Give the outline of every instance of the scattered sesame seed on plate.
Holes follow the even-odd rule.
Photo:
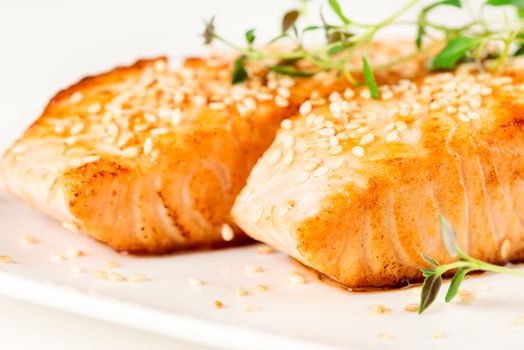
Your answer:
[[[111,269],[113,269],[121,267],[121,264],[116,261],[111,261],[106,264],[106,268]]]
[[[219,301],[220,300],[216,300],[212,302],[214,303],[213,304],[216,309],[222,309],[224,306],[223,302]]]
[[[307,280],[305,276],[299,272],[297,271],[291,272],[293,273],[288,274],[287,278],[290,283],[297,284],[306,284],[307,282]]]
[[[30,235],[27,235],[22,237],[22,242],[23,244],[30,245],[38,243],[38,241],[35,237]]]
[[[80,249],[74,248],[67,248],[65,251],[65,256],[66,256],[70,258],[75,257],[79,257],[84,255],[84,254]]]
[[[106,271],[98,270],[99,271],[94,271],[92,274],[93,277],[97,279],[108,279],[108,273]]]
[[[57,263],[62,262],[66,260],[66,257],[63,255],[59,253],[53,253],[49,254],[49,259],[53,262]]]
[[[373,312],[376,314],[385,314],[390,312],[391,310],[385,306],[381,304],[378,304],[373,307]]]
[[[377,338],[380,340],[387,341],[392,341],[396,338],[390,334],[382,332],[381,332],[377,334]]]
[[[13,263],[13,259],[10,256],[0,255],[0,262],[5,263]]]
[[[69,267],[69,271],[72,273],[76,274],[83,273],[85,270],[81,267],[76,265],[72,265]]]
[[[259,284],[255,286],[254,290],[258,292],[267,291],[268,289],[269,288],[265,285]]]
[[[512,324],[515,326],[520,326],[524,325],[524,317],[520,316],[515,317],[512,321]]]
[[[204,284],[205,283],[201,280],[193,277],[188,277],[187,280],[188,284],[192,286],[203,286]]]
[[[438,329],[434,329],[432,332],[432,338],[433,340],[437,340],[443,338],[445,334],[444,333],[442,330]]]
[[[125,276],[119,273],[115,272],[108,272],[107,274],[107,278],[112,281],[116,281],[119,282],[124,281],[126,280]]]
[[[264,270],[262,266],[258,265],[249,265],[245,267],[246,272],[253,273],[263,272]]]
[[[148,280],[147,276],[143,274],[136,274],[129,276],[128,279],[131,282],[143,282]]]
[[[261,308],[259,306],[255,305],[247,305],[244,309],[245,312],[254,313],[252,312],[257,312],[261,311]]]
[[[417,303],[412,303],[405,305],[404,310],[404,311],[409,312],[418,312],[419,306],[419,304]]]
[[[270,246],[266,245],[262,245],[258,247],[257,246],[256,252],[260,254],[269,254],[274,252],[274,249]]]
[[[247,290],[242,287],[237,287],[235,290],[236,295],[239,296],[247,296],[248,294]]]

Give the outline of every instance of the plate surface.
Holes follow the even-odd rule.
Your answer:
[[[343,349],[456,349],[474,344],[476,349],[490,349],[524,343],[524,326],[513,325],[524,313],[524,278],[495,275],[483,275],[465,280],[464,288],[474,292],[474,300],[469,306],[456,301],[446,306],[441,299],[422,316],[402,310],[407,304],[418,302],[417,288],[386,292],[352,293],[320,281],[315,276],[281,253],[259,254],[255,245],[209,252],[186,253],[155,257],[139,257],[117,253],[85,236],[68,232],[57,223],[0,193],[0,255],[9,255],[16,263],[0,265],[0,293],[10,296],[137,328],[204,344],[236,349]],[[94,278],[92,273],[99,270],[114,271],[127,276],[140,273],[149,276],[147,282],[119,282]],[[56,263],[49,258],[52,253],[65,254],[69,248],[79,249],[85,254]],[[308,279],[307,284],[294,284],[287,281],[287,274],[300,269]],[[380,303],[391,310],[384,314],[377,314],[372,309]],[[188,276],[205,282],[203,286],[192,286],[187,281]],[[261,265],[263,272],[246,272],[248,265]],[[84,273],[71,273],[71,264],[85,269]],[[39,241],[29,245],[23,239],[28,234]],[[249,295],[237,296],[236,287],[244,287]],[[108,270],[107,263],[117,261],[122,267]],[[222,301],[225,307],[217,310],[212,303],[216,300]],[[267,285],[268,291],[255,291],[257,284]],[[246,307],[260,307],[258,312],[246,312]],[[434,340],[433,334],[442,335]]]

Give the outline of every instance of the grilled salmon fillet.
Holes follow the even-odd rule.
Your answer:
[[[229,213],[235,198],[244,185],[249,172],[256,161],[271,143],[282,119],[296,113],[301,103],[310,98],[320,101],[331,91],[341,89],[345,82],[333,74],[320,74],[312,78],[292,78],[268,72],[256,65],[248,66],[250,78],[245,84],[231,85],[232,59],[216,57],[188,59],[181,68],[169,70],[165,58],[140,61],[129,67],[118,68],[98,76],[87,78],[57,94],[50,102],[41,116],[3,157],[0,166],[0,177],[7,190],[63,222],[65,227],[86,233],[118,250],[133,252],[161,253],[182,249],[220,245],[227,241],[235,242],[246,238],[233,223]],[[377,62],[412,49],[409,45],[389,45],[377,44],[372,51],[371,59]],[[381,75],[418,74],[421,64],[415,60],[401,71],[389,70]]]
[[[331,95],[330,103],[314,108],[306,101],[301,108],[302,113],[284,122],[273,143],[253,169],[246,186],[236,200],[232,213],[238,225],[250,236],[279,248],[304,264],[349,287],[362,288],[396,286],[421,280],[420,267],[427,266],[418,254],[422,252],[442,263],[451,262],[439,237],[438,216],[443,213],[453,225],[461,248],[473,256],[494,263],[521,260],[524,256],[524,60],[518,59],[497,75],[476,72],[473,66],[464,66],[455,72],[432,74],[422,78],[381,85],[381,99],[373,100],[367,87]]]

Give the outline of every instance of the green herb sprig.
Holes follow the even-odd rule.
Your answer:
[[[461,250],[457,242],[455,233],[450,223],[444,216],[439,215],[439,225],[441,238],[448,253],[452,258],[458,258],[458,261],[444,265],[441,265],[434,259],[421,253],[421,257],[432,267],[420,269],[425,279],[422,286],[421,297],[418,312],[420,314],[426,310],[435,300],[438,295],[442,285],[442,276],[451,271],[456,270],[453,277],[445,297],[446,303],[450,302],[457,294],[461,285],[467,273],[479,271],[510,274],[524,276],[524,271],[509,268],[492,264],[473,258]]]
[[[459,26],[448,26],[434,22],[431,17],[434,11],[441,7],[449,7],[462,12],[464,0],[438,0],[422,9],[415,21],[401,21],[400,17],[422,0],[410,0],[382,21],[372,24],[357,22],[345,13],[338,0],[326,0],[326,5],[338,20],[334,23],[328,22],[320,8],[320,23],[299,26],[307,9],[307,0],[302,0],[301,8],[289,11],[283,15],[280,33],[266,44],[255,46],[256,36],[255,28],[245,32],[245,45],[237,45],[222,37],[216,30],[214,17],[207,22],[203,36],[207,45],[215,41],[220,42],[232,48],[239,53],[239,57],[235,62],[232,77],[233,84],[243,83],[250,78],[245,66],[248,61],[262,62],[269,70],[282,74],[299,77],[307,77],[323,71],[336,71],[345,77],[353,85],[367,85],[374,99],[379,97],[379,91],[376,83],[375,72],[409,60],[418,53],[432,53],[439,45],[442,49],[433,57],[430,69],[436,70],[446,70],[455,68],[459,63],[466,61],[476,61],[482,69],[486,60],[492,59],[488,69],[497,70],[511,56],[524,54],[524,2],[520,0],[491,0],[479,1],[482,10],[485,6],[500,7],[504,12],[503,20],[486,19],[481,11],[468,22]],[[394,25],[410,25],[416,29],[415,43],[417,52],[394,58],[389,62],[372,67],[367,59],[369,49],[379,31]],[[291,43],[292,49],[284,52],[276,52],[265,49],[268,45],[282,40]],[[322,44],[310,47],[306,44],[308,36],[315,32],[322,32],[325,40]],[[356,55],[361,56],[362,68],[354,67],[352,58]],[[506,9],[511,9],[517,13],[517,18],[509,20]],[[353,77],[357,71],[363,73],[364,81],[359,81]]]

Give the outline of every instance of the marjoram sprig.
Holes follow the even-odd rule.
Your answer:
[[[468,0],[438,0],[421,9],[415,21],[400,20],[401,16],[422,0],[410,0],[382,21],[372,24],[358,22],[347,15],[338,0],[327,0],[327,6],[338,22],[327,22],[322,6],[320,10],[319,23],[299,26],[305,19],[309,1],[303,0],[300,9],[292,9],[284,14],[279,34],[264,45],[255,45],[256,37],[255,28],[245,32],[245,44],[237,45],[224,38],[217,32],[214,17],[207,22],[203,36],[206,44],[218,41],[237,51],[239,55],[234,64],[231,83],[237,84],[242,83],[250,78],[245,66],[248,61],[258,61],[263,63],[269,71],[292,76],[305,77],[324,71],[335,71],[344,76],[353,85],[367,84],[373,98],[379,98],[379,92],[373,72],[407,61],[420,52],[430,53],[437,51],[431,61],[430,70],[446,70],[453,69],[462,62],[468,61],[477,62],[480,69],[497,70],[511,56],[524,54],[524,0],[492,0],[478,1],[480,7],[477,15],[470,15],[470,11],[463,10],[463,3]],[[376,66],[371,65],[368,58],[368,51],[378,32],[386,28],[399,25],[412,25],[416,32],[414,52],[401,57],[395,57],[389,62]],[[432,18],[433,11],[442,7],[448,7],[463,12],[464,18],[472,17],[464,23],[454,27],[435,22]],[[503,14],[502,21],[484,16],[484,7],[501,7]],[[308,48],[307,41],[309,35],[316,32],[321,32],[324,39],[323,43]],[[278,52],[267,50],[267,46],[283,40],[290,44],[290,50]],[[357,54],[361,59],[361,67],[355,67],[352,59]],[[365,81],[359,81],[353,77],[355,72],[361,72]],[[511,20],[508,10],[518,14]]]
[[[524,271],[513,269],[488,263],[474,258],[462,251],[457,242],[456,235],[449,221],[443,215],[439,215],[439,228],[442,241],[449,255],[453,258],[458,258],[458,260],[449,264],[441,265],[434,259],[421,253],[421,257],[432,267],[420,269],[425,278],[422,286],[421,297],[418,312],[419,314],[423,312],[433,303],[438,295],[442,285],[442,277],[448,272],[455,270],[455,272],[445,297],[446,303],[450,302],[457,294],[461,284],[468,273],[478,271],[510,274],[524,276]]]

